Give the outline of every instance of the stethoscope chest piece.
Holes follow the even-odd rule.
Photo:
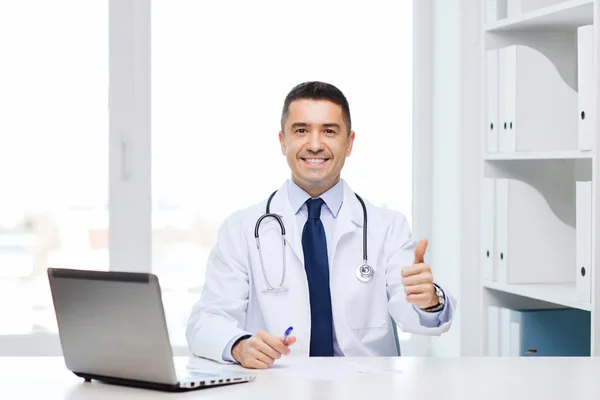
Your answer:
[[[362,264],[357,268],[356,272],[356,276],[358,280],[364,283],[367,283],[371,281],[374,274],[374,271],[372,267],[367,264]]]

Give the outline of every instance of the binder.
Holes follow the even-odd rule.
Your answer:
[[[498,152],[512,152],[516,151],[516,127],[514,122],[515,118],[516,76],[516,46],[511,46],[505,48],[499,49],[498,54],[499,67],[498,76],[499,81],[498,94],[498,120],[499,124],[498,137]]]
[[[498,282],[511,284],[522,283],[559,283],[574,282],[572,269],[564,266],[572,265],[576,257],[576,230],[559,219],[542,194],[535,188],[524,182],[514,179],[497,179],[495,190],[495,268]]]
[[[507,5],[508,13],[509,17],[513,17],[536,10],[555,5],[565,1],[566,0],[506,0],[508,4]]]
[[[534,152],[574,150],[578,149],[577,119],[577,92],[567,84],[552,61],[536,49],[521,45],[514,45],[499,49],[498,58],[499,99],[498,118],[499,123],[498,140],[498,152]]]
[[[498,66],[498,50],[488,50],[486,54],[486,116],[487,114],[486,123],[486,151],[489,153],[494,153],[498,151]]]
[[[511,310],[506,308],[500,308],[499,314],[500,322],[499,324],[500,328],[499,343],[501,356],[511,356]]]
[[[495,209],[494,218],[495,222],[494,239],[495,243],[494,247],[495,251],[494,258],[496,278],[494,279],[500,283],[507,283],[508,278],[506,253],[508,248],[508,207],[509,209],[508,200],[508,179],[497,179],[495,187],[495,199],[494,203]]]
[[[490,351],[502,357],[519,357],[521,348],[520,329],[520,325],[513,316],[513,310],[502,307],[496,307],[492,306],[489,311],[490,317],[495,319],[488,325],[490,330],[497,329],[497,332],[490,332],[488,338],[493,342],[488,345]]]
[[[594,30],[593,25],[578,27],[577,33],[578,67],[578,138],[579,150],[592,150],[593,145],[595,118],[595,113],[593,107],[594,86],[593,83],[594,66],[593,53],[593,40]]]
[[[529,310],[510,310],[510,335],[509,340],[510,356],[541,357],[590,357],[591,315],[587,310],[567,309]]]
[[[509,18],[513,18],[518,16],[523,13],[522,12],[522,1],[520,0],[505,0],[507,4],[507,17]]]
[[[520,356],[522,351],[523,347],[521,343],[522,338],[520,318],[517,318],[522,314],[517,314],[513,312],[509,312],[509,356],[514,357]]]
[[[592,186],[590,181],[578,181],[576,184],[576,283],[577,301],[589,304],[591,301],[591,280],[592,270],[591,266],[592,240],[591,236],[592,230]]]
[[[487,355],[489,356],[496,357],[501,355],[500,340],[500,308],[495,306],[488,306],[487,315],[488,320],[487,323]]]
[[[482,276],[484,280],[491,281],[495,280],[494,262],[495,260],[494,236],[495,222],[495,179],[489,178],[485,178],[482,185],[481,230],[481,246],[482,244],[481,254]]]
[[[485,5],[486,9],[486,23],[492,23],[499,20],[507,18],[507,11],[506,7],[507,5],[506,0],[487,0]]]

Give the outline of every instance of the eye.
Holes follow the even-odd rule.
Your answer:
[[[335,134],[335,131],[331,129],[326,129],[325,133],[326,132],[328,134]]]
[[[306,133],[306,130],[304,128],[300,128],[295,131],[297,133]]]

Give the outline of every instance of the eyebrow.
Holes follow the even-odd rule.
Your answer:
[[[309,127],[310,125],[309,123],[301,122],[295,122],[291,124],[291,129]],[[335,128],[339,130],[341,130],[341,126],[339,124],[335,123],[325,123],[320,125],[322,126],[320,127],[327,128]]]

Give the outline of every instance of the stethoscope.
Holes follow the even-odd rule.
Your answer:
[[[286,239],[285,226],[282,219],[279,215],[270,212],[270,205],[273,198],[277,191],[274,191],[270,196],[267,202],[265,213],[256,222],[254,234],[260,259],[261,267],[265,281],[268,287],[262,292],[277,291],[282,291],[288,289],[284,286],[286,274]],[[278,286],[272,286],[267,276],[265,268],[260,244],[259,231],[260,225],[264,219],[269,217],[274,218],[280,226],[282,238],[283,259],[282,266],[283,264],[281,280]],[[371,281],[374,274],[374,269],[368,264],[367,251],[367,212],[366,207],[361,197],[357,193],[355,195],[361,204],[363,212],[363,263],[357,267],[356,276],[360,282],[367,283]]]

